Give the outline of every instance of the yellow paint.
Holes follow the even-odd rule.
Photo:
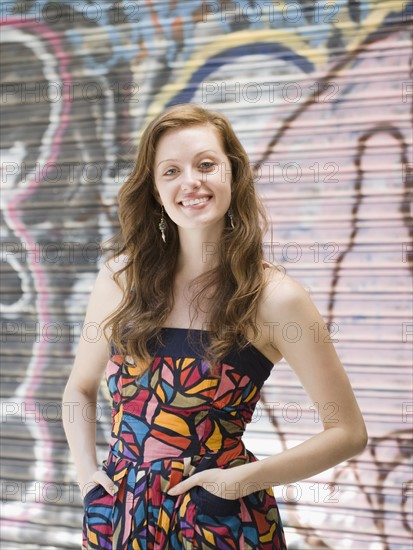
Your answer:
[[[181,368],[181,370],[185,370],[187,367],[192,366],[195,360],[195,358],[192,358],[186,357],[184,358],[178,362],[178,363]]]
[[[211,390],[211,389],[216,387],[217,383],[217,381],[210,381],[202,380],[192,388],[185,388],[185,394],[191,395],[194,394],[202,393],[206,390]]]
[[[117,413],[114,415],[113,420],[113,430],[114,434],[118,435],[119,433],[120,425],[122,420],[123,414],[123,404],[121,404]]]
[[[272,521],[270,529],[265,535],[261,536],[260,537],[260,541],[262,541],[264,543],[271,543],[273,540],[275,532],[276,526],[277,525],[273,522]]]
[[[165,411],[161,410],[156,417],[156,422],[155,427],[158,425],[164,428],[168,428],[172,431],[177,433],[180,435],[189,436],[190,434],[188,425],[185,420],[179,417],[178,415],[169,413]]]
[[[158,519],[158,525],[164,530],[168,533],[170,529],[170,518],[163,508],[161,507],[160,513]]]
[[[211,544],[212,548],[213,547],[215,542],[215,538],[211,531],[205,530],[204,531],[204,538],[207,542]]]
[[[328,60],[326,48],[315,48],[309,45],[299,34],[296,29],[261,29],[259,30],[245,30],[223,35],[219,37],[214,36],[214,41],[209,44],[203,44],[196,50],[183,69],[180,77],[173,80],[173,82],[166,85],[155,98],[153,102],[149,107],[147,113],[147,117],[143,125],[142,130],[148,124],[150,120],[164,109],[164,105],[168,103],[178,92],[186,88],[193,74],[208,61],[208,59],[227,49],[250,44],[252,45],[258,42],[265,42],[279,44],[293,51],[301,52],[301,55],[305,55],[316,66],[323,66]]]
[[[126,468],[124,468],[120,471],[115,475],[114,474],[113,480],[116,482],[122,479],[124,476],[126,472]]]
[[[200,44],[182,70],[180,77],[174,78],[172,82],[167,84],[157,95],[147,111],[147,116],[142,127],[142,131],[152,118],[159,114],[167,103],[178,93],[186,88],[193,74],[212,57],[229,48],[261,42],[277,43],[305,57],[314,65],[315,69],[321,70],[327,65],[329,58],[329,50],[323,45],[314,48],[300,33],[301,28],[308,28],[308,24],[299,27],[286,29],[275,28],[246,30],[225,34],[218,36],[214,35],[211,44]],[[364,21],[360,24],[353,22],[349,16],[347,7],[340,4],[338,13],[333,16],[338,22],[322,23],[326,26],[329,25],[331,29],[336,28],[340,30],[343,36],[355,37],[347,46],[347,52],[351,52],[357,49],[367,34],[374,32],[382,23],[386,16],[392,11],[399,11],[403,9],[403,0],[398,0],[384,4],[379,0],[372,0],[369,4],[378,4],[377,10],[373,8]],[[320,20],[328,16],[333,13],[320,10]],[[275,9],[282,13],[286,3],[282,1]]]
[[[142,371],[142,369],[147,369],[145,368],[149,365],[142,361],[140,361],[137,365],[131,366],[128,367],[128,371],[131,376],[135,376],[135,377],[139,376]]]
[[[162,403],[166,401],[166,397],[165,392],[161,385],[159,383],[156,387],[156,394]]]
[[[214,450],[216,449],[220,449],[222,446],[222,434],[216,422],[214,420],[214,430],[213,432],[206,442],[207,447]]]

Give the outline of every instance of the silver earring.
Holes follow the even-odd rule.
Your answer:
[[[228,215],[230,219],[231,227],[234,228],[233,217],[233,212],[232,208],[229,208],[227,214],[228,212]]]
[[[165,231],[166,227],[166,223],[164,217],[164,208],[162,204],[161,207],[161,218],[160,222],[158,226],[161,232],[162,239],[166,244]]]

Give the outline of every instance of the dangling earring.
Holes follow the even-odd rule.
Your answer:
[[[231,227],[234,228],[233,217],[233,212],[232,208],[229,208],[227,214],[228,212],[228,215],[230,219]]]
[[[158,226],[161,232],[162,239],[166,244],[165,231],[166,227],[166,223],[164,217],[164,208],[162,204],[161,207],[161,218],[160,222]]]

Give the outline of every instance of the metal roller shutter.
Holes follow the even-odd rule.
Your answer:
[[[256,184],[272,221],[273,247],[267,238],[267,259],[282,266],[307,288],[331,330],[366,421],[370,443],[362,454],[328,471],[288,487],[275,487],[289,548],[308,548],[399,550],[410,548],[412,483],[411,466],[411,360],[412,220],[410,207],[412,183],[412,1],[271,2],[134,1],[80,2],[2,2],[2,258],[1,269],[2,335],[1,375],[2,421],[2,549],[80,548],[81,502],[61,422],[61,396],[73,360],[91,286],[102,261],[95,247],[116,230],[116,193],[131,168],[141,127],[167,105],[188,100],[221,110],[229,117],[256,167]],[[244,438],[248,448],[262,458],[296,445],[322,429],[317,413],[286,361],[279,362],[265,384],[257,410]],[[102,381],[98,429],[99,458],[105,458],[110,418],[109,397]]]

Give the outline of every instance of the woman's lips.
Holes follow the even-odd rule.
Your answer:
[[[202,200],[202,201],[198,203],[185,205],[181,202],[179,203],[182,207],[187,208],[196,208],[201,207],[209,203],[212,197],[202,197],[202,199],[206,199],[207,198],[209,200]]]

